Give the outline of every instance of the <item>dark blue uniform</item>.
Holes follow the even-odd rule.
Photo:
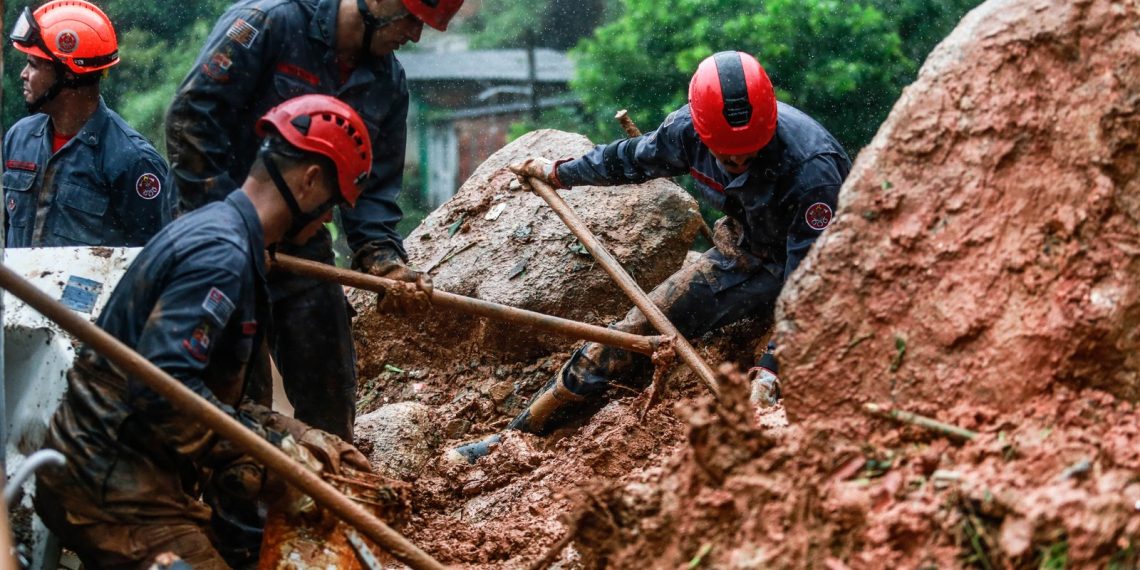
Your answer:
[[[704,200],[727,215],[715,224],[714,247],[649,293],[682,334],[692,338],[746,317],[771,319],[782,286],[833,218],[839,190],[850,169],[850,161],[840,144],[819,124],[794,107],[780,103],[777,130],[771,142],[762,149],[746,172],[735,176],[725,171],[696,134],[688,105],[670,114],[658,129],[635,138],[599,146],[583,157],[558,165],[558,177],[565,186],[641,183],[652,178],[691,174]],[[594,393],[612,379],[629,373],[633,367],[649,363],[645,357],[588,342],[572,356],[563,376],[566,386],[580,395]],[[651,330],[641,311],[634,309],[613,328],[642,335]]]
[[[20,120],[5,135],[3,149],[5,159],[3,179],[7,247],[86,246],[142,246],[173,218],[176,200],[166,163],[149,142],[127,124],[100,99],[98,107],[79,132],[57,152],[52,151],[52,126],[47,114],[37,114]]]
[[[359,259],[376,251],[390,258],[406,258],[396,224],[403,216],[395,201],[401,187],[405,152],[408,94],[404,71],[394,56],[366,59],[341,83],[335,52],[336,16],[339,0],[244,0],[236,3],[220,18],[172,104],[167,121],[167,145],[184,208],[191,209],[218,199],[248,172],[258,147],[254,123],[269,109],[290,98],[311,93],[333,95],[351,105],[365,121],[371,137],[374,159],[372,172],[354,209],[341,210],[349,245]],[[351,340],[349,308],[339,285],[289,276],[273,276],[270,283],[278,329],[273,332],[274,353],[297,418],[351,441],[355,391],[355,357]],[[328,263],[334,260],[329,235],[323,230],[301,249],[283,245],[280,251]]]
[[[48,525],[89,562],[102,566],[145,554],[130,549],[154,549],[177,544],[179,555],[197,557],[195,568],[221,562],[202,529],[210,519],[210,511],[198,498],[210,472],[241,457],[241,452],[206,427],[186,417],[140,381],[117,372],[105,360],[84,348],[70,376],[66,397],[53,417],[45,444],[62,452],[69,459],[65,468],[38,476],[37,509]],[[253,402],[252,396],[264,397],[266,360],[262,342],[270,313],[265,280],[264,235],[255,210],[246,195],[237,190],[226,199],[180,218],[162,231],[143,249],[119,282],[96,324],[157,366],[274,443],[297,426]],[[120,532],[133,539],[121,544]]]

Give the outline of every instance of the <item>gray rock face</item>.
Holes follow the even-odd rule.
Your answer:
[[[411,402],[403,402],[383,406],[374,411],[356,418],[355,436],[358,441],[370,441],[373,447],[369,459],[378,474],[394,479],[412,480],[438,452],[437,448],[442,439],[436,415],[432,409],[422,404]]]
[[[544,129],[521,137],[487,159],[453,198],[427,217],[404,241],[413,266],[430,272],[437,289],[553,315],[603,325],[623,315],[632,304],[541,198],[528,192],[508,188],[514,177],[506,165],[535,155],[555,159],[583,154],[594,147],[584,136]],[[564,198],[643,288],[650,289],[681,267],[701,223],[696,201],[670,180],[658,180],[639,185],[611,187],[583,187],[562,191]],[[569,346],[573,341],[540,335],[529,329],[434,311],[422,317],[435,322],[415,324],[391,322],[393,335],[410,325],[432,337],[432,342],[479,344],[481,352],[511,357],[530,357]],[[380,350],[395,350],[401,363],[415,358],[394,346],[375,346]]]

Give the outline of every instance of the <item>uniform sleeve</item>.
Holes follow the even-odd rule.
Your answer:
[[[234,9],[226,12],[215,25],[196,61],[177,91],[166,118],[166,142],[173,175],[184,210],[194,209],[207,203],[224,199],[226,194],[239,186],[238,181],[231,180],[228,173],[235,155],[236,130],[245,124],[238,116],[247,111],[266,67],[276,59],[276,43],[272,37],[274,30],[265,13],[255,9]]]
[[[843,182],[843,176],[833,156],[823,155],[810,160],[802,166],[789,193],[789,203],[787,207],[792,213],[792,221],[787,234],[787,257],[784,276],[788,278],[806,256],[814,242],[831,223],[834,218],[838,194]]]
[[[242,273],[248,269],[248,262],[242,252],[234,245],[218,241],[200,247],[178,262],[178,270],[171,275],[145,325],[135,348],[138,353],[211,403],[265,436],[265,430],[230,406],[220,401],[204,382],[203,373],[218,348],[217,342],[221,333],[235,313],[242,285]],[[200,459],[210,451],[217,439],[213,432],[196,421],[188,419],[165,398],[135,379],[130,379],[128,399],[133,409],[147,420],[161,428],[154,430],[163,443],[194,460]]]
[[[388,249],[397,253],[402,258],[407,260],[402,238],[395,227],[402,218],[402,211],[396,202],[403,184],[402,179],[406,148],[409,99],[406,81],[401,70],[394,102],[389,113],[380,120],[378,136],[373,138],[373,166],[371,174],[364,184],[363,191],[354,208],[344,208],[341,213],[349,246],[358,257],[379,249]]]
[[[124,228],[125,246],[130,247],[144,246],[157,232],[172,221],[176,206],[176,192],[172,183],[167,163],[151,148],[147,148],[138,149],[115,181],[115,186],[123,201],[119,206],[119,218]]]
[[[690,163],[686,149],[689,136],[696,137],[695,133],[686,133],[692,130],[691,124],[679,109],[669,116],[656,130],[637,137],[618,141],[605,145],[599,145],[582,157],[559,165],[558,170],[559,180],[566,186],[590,185],[603,186],[641,183],[654,178],[677,176],[688,172]]]

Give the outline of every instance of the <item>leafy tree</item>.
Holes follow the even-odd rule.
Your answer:
[[[569,49],[583,37],[588,36],[607,14],[617,8],[617,0],[561,0],[503,1],[485,1],[470,28],[474,34],[473,45],[480,48],[494,48],[525,47],[528,43],[528,34],[533,33],[536,46],[564,50]]]
[[[98,3],[114,22],[120,45],[120,64],[110,70],[101,88],[106,102],[162,151],[163,135],[163,117],[178,85],[189,69],[215,20],[230,3],[226,0],[204,0],[193,2],[174,0],[108,0]],[[27,57],[4,42],[4,78],[3,124],[5,129],[26,115],[21,95],[19,74]],[[13,22],[25,6],[37,7],[43,1],[18,0],[6,4],[5,22]]]

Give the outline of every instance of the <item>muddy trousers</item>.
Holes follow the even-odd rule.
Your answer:
[[[355,365],[356,356],[350,329],[351,313],[343,289],[336,283],[320,283],[295,292],[272,303],[273,327],[270,337],[271,349],[280,372],[286,393],[294,409],[294,417],[312,426],[334,434],[349,442],[353,441],[356,384]],[[227,559],[237,567],[258,557],[265,517],[263,506],[230,499],[207,488],[205,498],[213,509],[212,525],[217,531],[218,545]]]
[[[696,261],[675,273],[648,294],[651,299],[686,338],[692,339],[708,332],[748,317],[771,321],[776,301],[783,286],[783,277],[753,263],[738,262],[714,248],[709,250]],[[562,370],[564,386],[579,396],[594,397],[604,394],[611,381],[642,387],[651,361],[647,356],[594,343],[587,343],[575,352]],[[634,308],[619,322],[610,327],[615,329],[636,334],[657,334],[640,310]],[[745,271],[740,266],[752,267]]]
[[[296,419],[352,442],[355,413],[355,395],[357,384],[355,367],[356,357],[351,331],[351,310],[341,286],[335,283],[320,283],[274,302],[272,307],[274,326],[270,345]]]
[[[59,537],[62,545],[76,553],[86,568],[110,570],[147,570],[160,553],[174,552],[196,570],[228,570],[230,567],[212,544],[208,530],[199,522],[188,518],[182,522],[167,520],[150,524],[142,523],[125,523],[121,524],[103,523],[78,525],[67,521],[66,513],[53,493],[37,490],[35,510],[49,529]]]

